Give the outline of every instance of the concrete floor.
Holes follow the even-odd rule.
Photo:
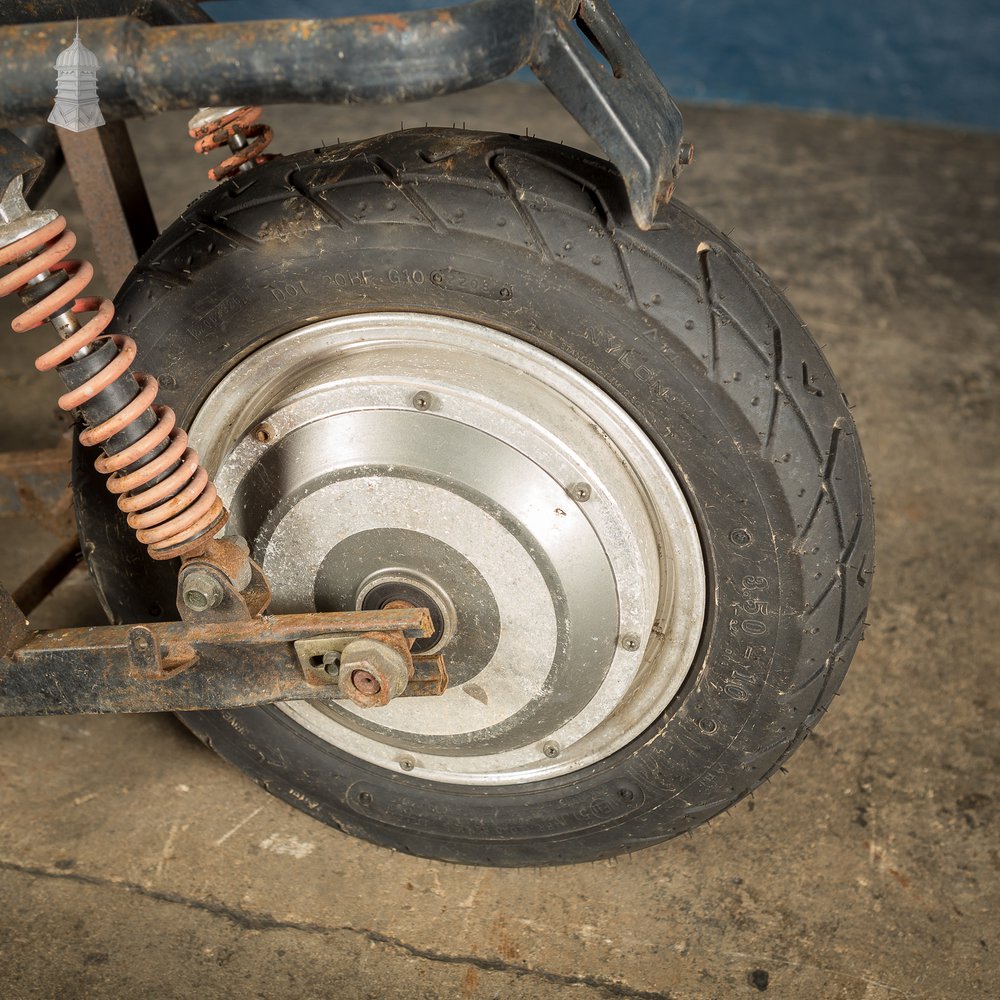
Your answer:
[[[19,997],[554,998],[736,998],[957,998],[996,997],[999,990],[997,784],[998,459],[1000,138],[754,110],[690,108],[686,117],[699,160],[683,177],[680,195],[740,242],[783,287],[823,345],[855,409],[878,499],[879,562],[867,639],[833,708],[781,776],[732,813],[690,836],[611,863],[536,871],[463,868],[395,855],[325,828],[269,796],[200,745],[170,716],[0,720],[0,996]],[[270,115],[281,151],[429,122],[534,132],[580,145],[579,128],[539,89],[507,85],[430,104],[379,110],[283,109]],[[56,440],[53,381],[33,374],[29,337],[6,336],[0,367],[0,448],[42,446]],[[205,162],[188,154],[183,114],[137,124],[134,132],[159,220],[166,225],[204,185]],[[0,579],[12,587],[53,541],[27,523],[0,521]],[[37,625],[95,623],[101,616],[84,573],[77,573],[38,611]],[[64,176],[46,199],[86,234]]]

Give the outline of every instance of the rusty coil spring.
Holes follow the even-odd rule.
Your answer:
[[[207,154],[212,150],[226,145],[233,139],[239,136],[250,142],[242,148],[234,149],[233,154],[208,171],[209,180],[221,181],[236,174],[243,165],[249,162],[261,163],[274,158],[274,154],[263,154],[273,138],[273,129],[269,126],[258,121],[263,109],[258,106],[245,106],[194,129],[189,130],[189,135],[197,140],[194,147],[197,153]]]
[[[195,452],[187,446],[187,432],[177,427],[175,413],[169,406],[155,405],[159,382],[151,375],[132,373],[141,390],[133,400],[108,419],[80,432],[80,443],[87,446],[101,445],[128,427],[151,408],[157,419],[153,427],[134,443],[112,455],[104,454],[94,463],[98,471],[110,476],[106,486],[118,497],[118,507],[129,515],[127,520],[154,560],[201,554],[229,515]],[[76,237],[60,214],[55,220],[0,250],[0,266],[11,264],[26,255],[41,250],[0,279],[0,297],[23,290],[30,279],[45,271],[65,271],[69,280],[20,314],[10,323],[14,333],[35,329],[70,303],[72,314],[95,313],[79,330],[36,359],[35,368],[44,372],[55,368],[98,340],[111,339],[119,350],[111,361],[81,385],[63,394],[57,402],[63,410],[71,411],[94,398],[129,370],[138,348],[131,336],[101,336],[114,317],[114,306],[110,299],[97,296],[77,297],[93,277],[93,267],[88,261],[65,259],[76,245]],[[167,446],[141,467],[128,472],[124,470],[155,452],[166,441]],[[166,478],[147,486],[163,474]]]

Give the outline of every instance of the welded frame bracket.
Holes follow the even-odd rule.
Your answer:
[[[607,0],[582,0],[575,17],[567,17],[557,4],[549,7],[529,65],[537,76],[603,150],[622,175],[636,224],[642,229],[650,229],[659,206],[669,201],[682,165],[683,120],[680,111],[619,20]]]

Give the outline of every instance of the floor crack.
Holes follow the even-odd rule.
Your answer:
[[[24,864],[7,859],[0,859],[0,870],[42,878],[70,881],[102,888],[123,890],[149,899],[186,907],[220,917],[245,930],[288,930],[323,935],[344,932],[360,936],[371,942],[394,948],[414,957],[443,964],[468,965],[481,970],[537,979],[563,986],[585,986],[603,993],[607,996],[629,1000],[671,1000],[670,993],[641,990],[606,978],[579,974],[566,974],[477,955],[447,953],[420,947],[373,929],[349,925],[328,925],[315,922],[284,920],[265,913],[256,913],[232,907],[222,903],[194,898],[128,881],[69,870],[59,870]]]

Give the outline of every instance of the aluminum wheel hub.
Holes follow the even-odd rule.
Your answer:
[[[366,314],[319,322],[286,335],[243,360],[211,393],[193,422],[192,437],[231,512],[232,529],[244,535],[274,586],[273,613],[372,607],[420,593],[436,622],[432,646],[446,657],[451,685],[442,697],[396,699],[384,708],[363,710],[350,704],[284,703],[279,708],[317,736],[372,764],[441,781],[476,784],[525,782],[570,772],[606,757],[642,733],[664,709],[689,669],[700,638],[705,606],[705,574],[697,530],[683,495],[669,468],[635,422],[596,386],[557,359],[507,334],[451,318],[417,314]]]

